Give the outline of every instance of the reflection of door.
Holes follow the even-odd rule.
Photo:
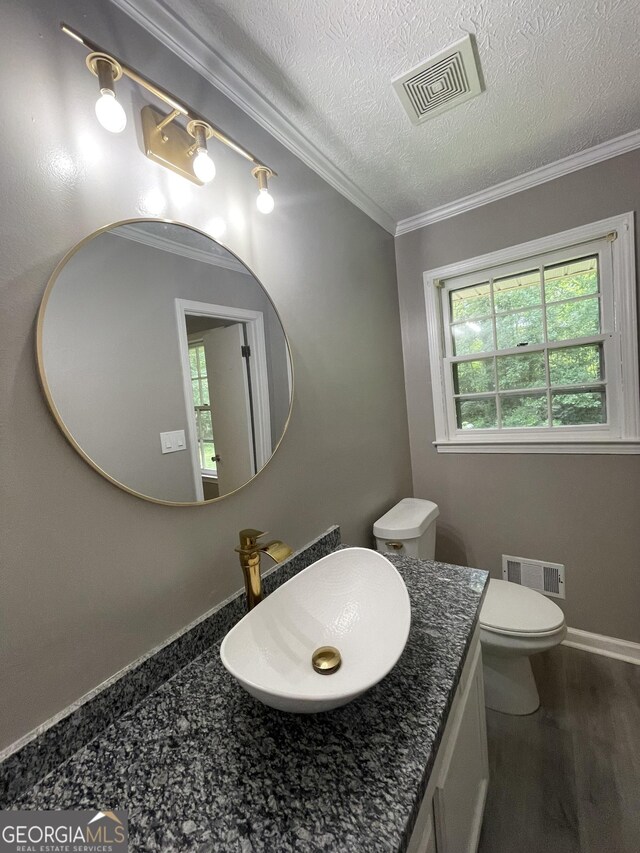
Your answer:
[[[219,494],[226,494],[237,489],[249,480],[255,474],[251,417],[250,392],[245,359],[242,353],[244,342],[243,324],[236,323],[226,327],[210,329],[202,333],[211,398],[211,411],[216,454],[220,457],[217,466]]]
[[[176,299],[177,333],[182,362],[189,447],[192,459],[196,501],[224,495],[240,487],[265,465],[272,453],[268,366],[263,313],[255,310]],[[228,349],[228,358],[224,358],[227,370],[231,371],[230,358],[237,373],[242,368],[242,383],[227,378],[227,390],[218,392],[216,375],[218,371],[213,358],[207,366],[207,380],[214,420],[217,414],[216,408],[222,394],[227,398],[220,407],[219,425],[215,421],[213,429],[215,452],[223,460],[217,467],[217,478],[207,481],[211,484],[217,483],[219,495],[204,494],[201,462],[194,404],[193,375],[189,357],[189,336],[202,340],[207,332],[225,332],[235,328],[226,335],[221,334],[217,346]],[[250,371],[240,349],[246,344],[251,366]],[[234,447],[242,448],[238,460],[234,458]],[[226,434],[229,438],[231,452],[225,450]],[[221,343],[226,336],[228,343]],[[244,391],[240,397],[240,386]]]

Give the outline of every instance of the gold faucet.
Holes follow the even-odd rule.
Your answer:
[[[263,599],[261,571],[260,565],[262,552],[268,555],[277,563],[281,563],[294,552],[289,546],[279,540],[273,540],[264,544],[258,544],[258,539],[266,534],[258,530],[252,529],[244,529],[239,532],[240,546],[234,550],[240,555],[240,560],[245,582],[247,605],[247,610],[250,610]]]

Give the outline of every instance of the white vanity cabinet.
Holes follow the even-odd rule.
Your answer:
[[[488,763],[481,649],[477,631],[470,648],[427,788],[408,847],[408,853],[473,853],[477,850],[488,784]]]

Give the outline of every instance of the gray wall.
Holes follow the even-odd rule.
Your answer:
[[[182,429],[188,434],[184,398],[183,376],[176,323],[175,298],[262,311],[272,400],[276,403],[284,397],[281,386],[287,386],[286,345],[279,320],[265,292],[252,276],[184,257],[107,233],[92,239],[68,260],[53,288],[46,307],[42,349],[46,376],[55,404],[72,436],[93,461],[116,480],[138,492],[164,501],[196,501],[191,451],[161,454],[160,432]],[[280,427],[275,439],[279,439],[288,409],[272,405]],[[272,389],[278,386],[277,400]]]
[[[4,0],[0,44],[5,115],[3,131],[0,287],[0,561],[1,573],[0,746],[12,742],[243,585],[234,549],[239,528],[256,525],[298,548],[334,522],[341,523],[345,542],[368,545],[372,521],[411,488],[393,239],[326,184],[234,106],[106,2],[75,0]],[[108,223],[147,213],[189,222],[206,232],[215,215],[229,220],[224,242],[253,268],[276,303],[292,344],[297,391],[289,431],[273,460],[250,486],[217,504],[198,508],[170,508],[136,499],[102,479],[72,450],[50,416],[38,385],[34,354],[34,321],[45,285],[59,259],[82,237]],[[85,50],[57,30],[63,19],[200,109],[274,167],[281,176],[272,183],[278,206],[269,218],[255,214],[255,183],[242,159],[218,145],[214,150],[219,175],[204,189],[187,183],[145,158],[139,149],[136,110],[144,103],[127,83],[119,87],[130,123],[118,137],[101,130],[95,119],[96,82],[85,70]]]
[[[494,203],[399,237],[396,246],[414,486],[414,495],[435,500],[441,509],[438,532],[438,556],[443,559],[489,569],[493,576],[500,576],[501,553],[565,563],[567,572],[565,613],[571,627],[640,642],[640,456],[452,454],[438,454],[433,446],[434,428],[422,275],[424,271],[638,208],[640,197],[640,152],[634,152],[580,171]]]

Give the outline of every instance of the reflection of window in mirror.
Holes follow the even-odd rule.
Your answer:
[[[217,468],[212,426],[211,403],[210,391],[207,377],[204,342],[199,340],[189,342],[189,352],[194,410],[195,414],[197,440],[201,471],[204,477],[217,479]]]

